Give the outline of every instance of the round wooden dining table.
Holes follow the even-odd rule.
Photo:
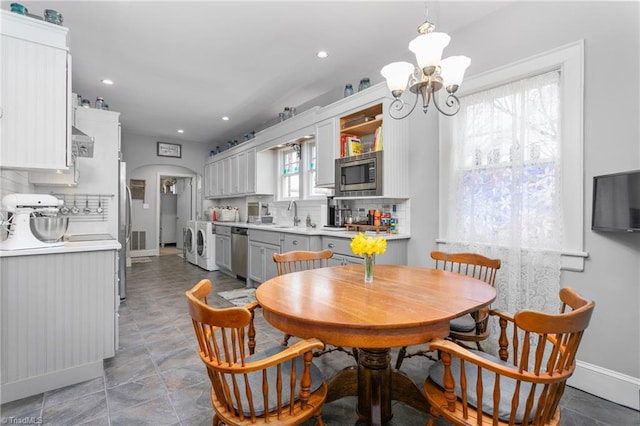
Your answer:
[[[364,284],[364,265],[348,265],[308,270],[282,275],[261,283],[256,292],[256,298],[262,307],[264,318],[272,325],[288,334],[301,338],[317,338],[325,343],[337,346],[358,348],[358,365],[339,372],[330,380],[327,402],[349,395],[358,395],[357,413],[361,423],[381,425],[392,419],[391,399],[399,400],[423,411],[428,411],[428,406],[419,389],[408,376],[398,371],[392,371],[390,361],[390,348],[426,343],[437,337],[446,337],[449,333],[449,321],[458,316],[475,311],[490,304],[496,297],[495,289],[482,281],[459,274],[426,268],[401,265],[374,265],[374,282]]]

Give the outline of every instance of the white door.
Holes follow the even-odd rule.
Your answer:
[[[191,219],[191,210],[192,178],[179,178],[176,186],[177,190],[177,206],[176,229],[177,236],[176,241],[176,246],[179,250],[183,248],[183,231],[187,226],[187,221]]]

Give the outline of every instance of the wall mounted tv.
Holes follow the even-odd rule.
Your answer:
[[[593,197],[592,230],[603,231],[640,232],[640,170],[599,176],[593,177]]]

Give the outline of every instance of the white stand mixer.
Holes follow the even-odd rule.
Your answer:
[[[0,242],[0,250],[14,250],[55,247],[64,245],[64,241],[49,242],[45,242],[37,238],[32,231],[30,221],[33,215],[38,214],[52,216],[56,216],[63,202],[55,197],[44,194],[11,194],[3,197],[2,202],[3,210],[13,214],[6,224],[8,231],[8,235],[6,240]]]

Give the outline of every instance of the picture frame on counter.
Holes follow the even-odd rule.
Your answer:
[[[181,145],[172,143],[161,142],[157,141],[157,156],[166,157],[181,158]]]

